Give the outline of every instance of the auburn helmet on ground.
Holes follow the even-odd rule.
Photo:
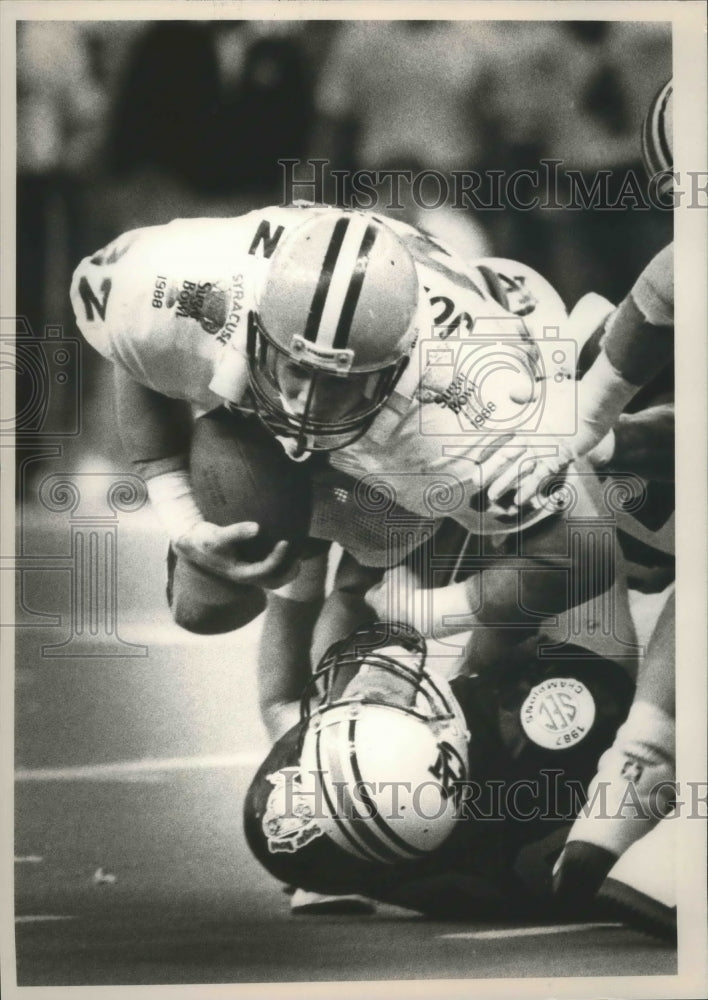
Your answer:
[[[628,672],[617,664],[568,644],[562,657],[512,656],[508,662],[446,681],[421,667],[425,646],[416,632],[378,625],[364,629],[329,648],[303,702],[300,722],[275,743],[251,782],[244,805],[244,831],[252,853],[272,876],[286,883],[322,893],[357,893],[438,916],[502,916],[528,909],[537,916],[551,904],[552,868],[603,754],[625,717],[635,689]]]
[[[300,725],[280,742],[284,766],[271,754],[266,770],[253,781],[246,810],[248,838],[254,852],[276,877],[289,867],[295,853],[306,866],[309,842],[317,840],[318,855],[331,854],[343,879],[355,873],[419,860],[434,852],[456,827],[458,794],[468,778],[468,734],[463,713],[446,681],[429,673],[424,666],[426,651],[424,638],[407,626],[387,623],[364,627],[328,649],[302,696]]]
[[[425,641],[415,630],[389,622],[359,630],[327,651],[303,696],[302,716],[306,721],[300,768],[312,778],[316,797],[321,804],[321,822],[325,833],[344,850],[366,860],[393,863],[425,856],[448,837],[456,820],[456,799],[461,783],[467,779],[467,731],[463,713],[444,679],[433,677],[425,668]],[[398,790],[394,801],[393,782]]]
[[[249,317],[248,354],[250,381],[259,415],[275,434],[297,439],[297,452],[343,448],[365,432],[389,396],[407,364],[416,336],[415,320],[418,301],[418,277],[410,254],[390,228],[365,214],[332,210],[303,223],[275,250],[253,314]]]

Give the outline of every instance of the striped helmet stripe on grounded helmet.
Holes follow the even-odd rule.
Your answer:
[[[328,742],[332,739],[331,728],[341,728],[337,726],[318,731],[316,735],[315,748],[318,776],[329,815],[334,823],[334,834],[343,838],[349,851],[357,856],[368,860],[389,862],[393,860],[388,852],[379,852],[365,828],[360,832],[355,833],[350,824],[346,824],[343,814],[348,810],[353,816],[353,804],[347,792],[346,783],[337,767],[337,754],[333,753],[331,745],[327,747],[327,759],[324,759],[323,740],[323,732],[329,732]]]
[[[337,831],[347,843],[350,850],[362,857],[392,863],[424,857],[429,853],[409,843],[398,835],[386,821],[369,795],[357,760],[356,737],[356,719],[342,720],[321,728],[317,734],[316,741],[317,762],[324,799]],[[350,792],[354,787],[357,791],[356,800]]]
[[[348,737],[349,747],[349,760],[355,781],[360,790],[361,800],[371,814],[371,821],[386,845],[405,858],[424,857],[428,852],[415,847],[407,842],[396,833],[386,821],[379,811],[369,795],[358,763],[356,748],[356,731],[357,719],[351,719],[349,725]]]
[[[339,350],[347,348],[355,311],[361,292],[372,249],[377,236],[377,229],[362,217],[342,217],[336,221],[322,265],[303,336],[308,341],[317,342],[319,346]]]
[[[673,170],[673,120],[672,107],[673,83],[670,79],[656,95],[643,122],[641,139],[643,160],[649,176]]]

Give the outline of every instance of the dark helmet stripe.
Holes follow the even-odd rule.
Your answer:
[[[337,748],[330,745],[329,763],[332,782],[337,790],[338,801],[343,810],[344,822],[348,824],[349,834],[361,842],[361,850],[373,855],[378,860],[388,863],[400,862],[400,854],[382,840],[371,827],[369,818],[362,815],[355,803],[350,790],[350,783],[345,775]],[[336,737],[332,732],[333,727],[329,728],[332,743],[341,735],[345,735],[344,722],[339,722]]]
[[[376,226],[368,225],[364,235],[358,253],[351,280],[345,298],[332,345],[333,349],[342,349],[347,346],[353,318],[361,291],[371,252],[377,236]]]
[[[322,729],[316,735],[316,742],[315,746],[317,767],[320,777],[320,786],[324,795],[330,815],[342,836],[349,842],[355,854],[363,856],[369,860],[380,861],[379,855],[373,853],[353,837],[338,813],[338,804],[333,801],[328,789],[324,774],[321,750]]]
[[[376,805],[369,795],[363,780],[356,753],[355,732],[357,719],[350,720],[348,737],[350,750],[350,763],[358,788],[362,803],[366,805],[370,812],[371,820],[380,831],[385,839],[386,848],[390,849],[388,842],[406,854],[421,857],[427,856],[430,852],[413,846],[395,833],[380,814]]]
[[[305,340],[316,341],[324,307],[336,263],[350,220],[344,217],[336,221],[324,259],[317,286],[314,293],[303,336]]]

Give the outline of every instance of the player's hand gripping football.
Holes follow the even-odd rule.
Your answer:
[[[241,522],[221,527],[207,521],[199,521],[172,542],[177,552],[206,571],[229,580],[234,583],[258,585],[267,588],[278,588],[291,580],[299,573],[300,561],[291,562],[287,559],[289,543],[283,540],[277,542],[269,553],[263,558],[254,562],[246,558],[247,543],[258,536],[259,525],[254,522]]]

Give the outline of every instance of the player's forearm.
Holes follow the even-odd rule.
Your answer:
[[[417,589],[408,595],[410,606],[410,623],[421,632],[437,639],[441,639],[459,634],[471,629],[478,621],[472,610],[466,582],[430,589]]]
[[[128,457],[139,474],[146,480],[149,497],[154,511],[170,538],[175,539],[185,536],[203,519],[193,497],[187,466],[191,426],[191,413],[186,402],[165,397],[136,382],[117,365],[114,376],[116,411],[121,438]]]
[[[673,352],[674,299],[673,276],[673,245],[671,244],[656,255],[640,275],[629,293],[608,323],[604,346],[613,365],[628,381],[638,385],[644,385],[671,360]]]
[[[465,581],[469,611],[478,624],[505,634],[512,645],[535,634],[543,620],[561,614],[606,592],[614,583],[615,566],[603,561],[601,573],[597,566],[597,553],[601,550],[603,529],[601,520],[596,525],[589,518],[572,530],[565,518],[555,516],[528,531],[524,539],[524,554],[499,558],[497,565],[491,565]]]
[[[268,596],[268,604],[264,620],[258,659],[258,682],[259,704],[263,720],[270,737],[275,740],[285,733],[297,720],[299,698],[303,688],[310,675],[310,649],[314,627],[322,605],[321,596],[307,601],[295,601],[270,592]]]
[[[673,354],[673,253],[671,245],[655,257],[641,274],[631,291],[608,319],[600,353],[579,384],[578,395],[579,430],[574,443],[574,453],[579,456],[586,454],[617,424],[621,413],[637,392],[669,364]]]
[[[120,366],[114,368],[115,403],[119,430],[126,453],[138,472],[146,479],[179,469],[186,469],[192,423],[190,408],[186,402],[164,396],[136,382]]]

